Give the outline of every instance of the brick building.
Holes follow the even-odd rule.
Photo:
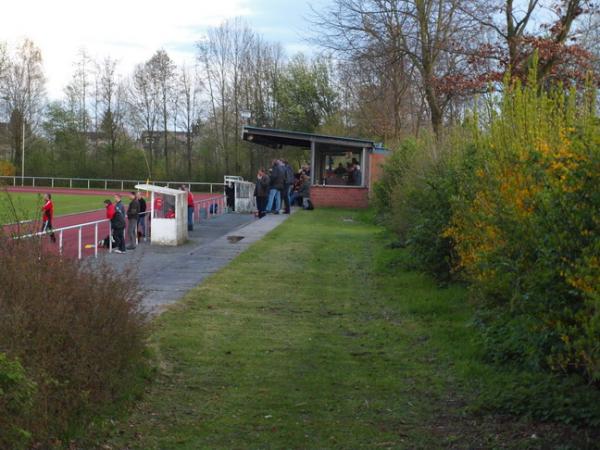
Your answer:
[[[364,208],[368,207],[373,184],[379,177],[381,164],[387,155],[388,151],[376,145],[373,141],[351,138],[330,136],[283,130],[244,126],[242,132],[242,139],[255,144],[273,148],[298,147],[310,150],[311,158],[311,199],[316,207],[335,207]]]

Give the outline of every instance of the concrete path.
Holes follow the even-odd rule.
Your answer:
[[[164,307],[177,301],[211,274],[221,269],[247,248],[289,217],[288,215],[270,215],[258,220],[248,214],[225,214],[196,225],[189,235],[189,240],[185,245],[178,247],[161,247],[142,242],[137,249],[121,254],[106,254],[97,261],[105,260],[118,271],[123,271],[129,268],[133,269],[144,290],[143,306],[152,314],[159,314]]]

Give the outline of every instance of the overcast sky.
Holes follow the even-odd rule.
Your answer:
[[[226,19],[238,16],[244,17],[253,29],[269,40],[281,42],[289,55],[299,51],[310,51],[310,47],[304,42],[303,37],[308,25],[305,19],[311,14],[309,3],[317,8],[327,4],[329,0],[210,0],[104,0],[100,3],[81,0],[24,0],[20,2],[8,2],[3,5],[0,17],[0,41],[6,42],[12,48],[25,37],[32,39],[42,50],[49,97],[55,99],[62,96],[62,90],[71,77],[74,62],[80,49],[84,49],[93,57],[100,59],[109,56],[118,60],[120,73],[129,73],[134,65],[147,59],[159,48],[164,48],[176,62],[193,61],[194,53],[194,43],[201,38],[207,27],[216,26]]]

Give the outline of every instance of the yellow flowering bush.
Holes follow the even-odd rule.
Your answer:
[[[491,344],[503,359],[520,358],[536,365],[546,365],[554,369],[581,373],[594,381],[600,381],[600,129],[591,92],[584,94],[559,88],[545,93],[532,83],[527,86],[506,86],[502,100],[488,109],[494,112],[485,125],[477,123],[473,177],[461,185],[459,194],[453,197],[451,219],[442,235],[452,240],[457,256],[453,270],[462,273],[471,284],[488,312],[493,333]],[[520,338],[505,348],[512,327],[519,332]]]

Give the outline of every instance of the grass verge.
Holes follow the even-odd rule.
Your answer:
[[[361,221],[362,212],[321,210],[299,213],[241,255],[233,263],[187,295],[186,299],[157,319],[152,339],[159,368],[157,379],[126,420],[119,422],[111,438],[103,441],[104,448],[185,449],[220,448],[594,448],[594,430],[517,418],[500,409],[486,410],[480,399],[489,399],[493,392],[519,384],[521,373],[484,365],[465,289],[459,286],[440,288],[426,276],[403,269],[403,252],[389,248],[382,228]]]

